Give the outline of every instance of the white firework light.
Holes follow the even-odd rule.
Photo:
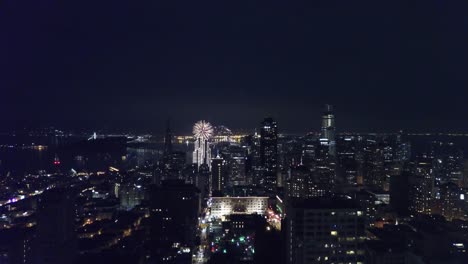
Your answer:
[[[211,124],[210,123],[203,120],[196,122],[193,128],[193,133],[195,138],[202,138],[205,140],[207,140],[211,138],[213,134],[213,128]]]

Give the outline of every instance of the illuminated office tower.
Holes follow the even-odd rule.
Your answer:
[[[277,181],[277,177],[278,149],[278,140],[277,123],[271,118],[265,118],[261,124],[260,145],[260,152],[261,164],[264,170],[264,176],[262,180],[264,185],[268,191],[272,191],[276,189]]]
[[[217,157],[212,159],[212,167],[210,183],[210,191],[212,192],[214,191],[223,192],[226,185],[226,161],[218,155]]]
[[[433,158],[425,154],[422,155],[417,157],[415,165],[414,171],[410,180],[410,184],[411,188],[410,193],[411,198],[410,199],[411,203],[410,208],[412,212],[427,214],[432,214],[432,209],[434,194],[434,181],[435,181],[432,163]]]
[[[327,105],[329,104],[325,105],[325,110],[322,116],[321,134],[320,139],[321,143],[324,144],[328,145],[330,154],[334,157],[336,153],[335,130],[335,118],[333,112],[333,105]]]
[[[312,136],[309,135],[308,134],[304,140],[302,147],[301,159],[301,163],[309,168],[313,168],[315,166],[315,162],[316,142],[316,138]]]
[[[463,185],[463,162],[464,158],[462,149],[458,147],[452,142],[443,142],[435,141],[431,143],[431,151],[430,155],[433,157],[434,161],[434,173],[436,181],[443,183],[451,182],[455,184],[460,187]]]
[[[260,151],[260,143],[261,139],[260,135],[256,132],[255,133],[252,137],[251,142],[251,151],[250,155],[251,165],[251,169],[250,174],[252,183],[255,185],[259,185],[263,183],[263,173],[264,169],[263,169]]]
[[[439,214],[445,217],[449,221],[456,219],[465,219],[466,204],[465,197],[466,191],[455,184],[451,182],[449,182],[439,186],[438,194],[436,194],[436,198],[434,199],[433,214]]]
[[[125,184],[122,184],[119,188],[119,193],[120,207],[122,210],[126,210],[129,211],[141,203],[141,202],[145,197],[145,190],[141,186],[137,186],[133,184],[129,183]]]
[[[193,154],[193,162],[199,166],[203,164],[207,164],[211,168],[211,151],[209,141],[213,134],[213,129],[210,123],[203,120],[196,122],[193,128],[193,132],[195,140],[195,148]]]
[[[319,196],[324,196],[330,194],[334,189],[336,181],[336,164],[335,159],[329,152],[328,146],[322,145],[318,145],[316,150],[315,165],[314,172],[314,176],[313,180],[314,184],[308,187],[313,188],[309,190],[310,196],[314,197]]]
[[[301,166],[295,167],[290,168],[290,177],[286,185],[287,187],[287,197],[304,198],[308,198],[308,188],[309,178],[311,178],[311,173],[309,169],[302,165]]]
[[[246,152],[245,148],[235,145],[231,145],[226,156],[227,160],[228,173],[229,181],[229,185],[242,185],[246,183]]]
[[[364,160],[362,166],[362,170],[364,178],[364,183],[369,186],[376,188],[383,189],[386,184],[387,178],[384,169],[385,162],[383,147],[378,138],[370,137],[365,140],[364,144],[363,151],[362,150]]]

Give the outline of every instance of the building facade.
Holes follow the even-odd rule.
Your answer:
[[[286,263],[302,264],[309,263],[351,263],[355,264],[364,263],[364,247],[363,243],[365,239],[365,219],[363,211],[357,206],[353,200],[334,198],[314,198],[303,200],[294,200],[290,202],[287,208],[286,227]]]
[[[275,190],[277,185],[278,159],[278,136],[277,123],[271,118],[265,118],[261,124],[260,145],[260,152],[261,164],[263,168],[264,175],[262,181],[260,182],[267,190],[271,192]]]
[[[224,217],[233,214],[255,214],[253,213],[264,215],[268,207],[268,197],[211,197],[211,215],[217,218]]]

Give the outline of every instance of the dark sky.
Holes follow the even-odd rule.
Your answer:
[[[331,0],[278,1],[240,1],[74,0],[0,0],[0,120],[3,127],[30,125],[52,125],[68,127],[107,127],[161,130],[167,117],[172,119],[176,130],[187,131],[195,120],[205,119],[234,128],[253,128],[266,114],[275,117],[283,131],[306,131],[319,129],[321,104],[335,104],[338,131],[393,131],[401,128],[420,131],[468,131],[468,2],[464,0],[335,1]]]

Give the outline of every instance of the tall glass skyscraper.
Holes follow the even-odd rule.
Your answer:
[[[329,153],[333,156],[335,156],[336,152],[336,145],[335,138],[336,134],[335,127],[335,117],[333,113],[333,107],[334,106],[326,104],[325,107],[324,112],[322,116],[322,120],[321,133],[320,140],[321,144],[328,145],[329,147]]]
[[[263,184],[269,192],[275,190],[277,183],[278,144],[278,140],[277,123],[271,118],[265,118],[261,124],[260,147],[260,152],[261,164],[264,170]]]

